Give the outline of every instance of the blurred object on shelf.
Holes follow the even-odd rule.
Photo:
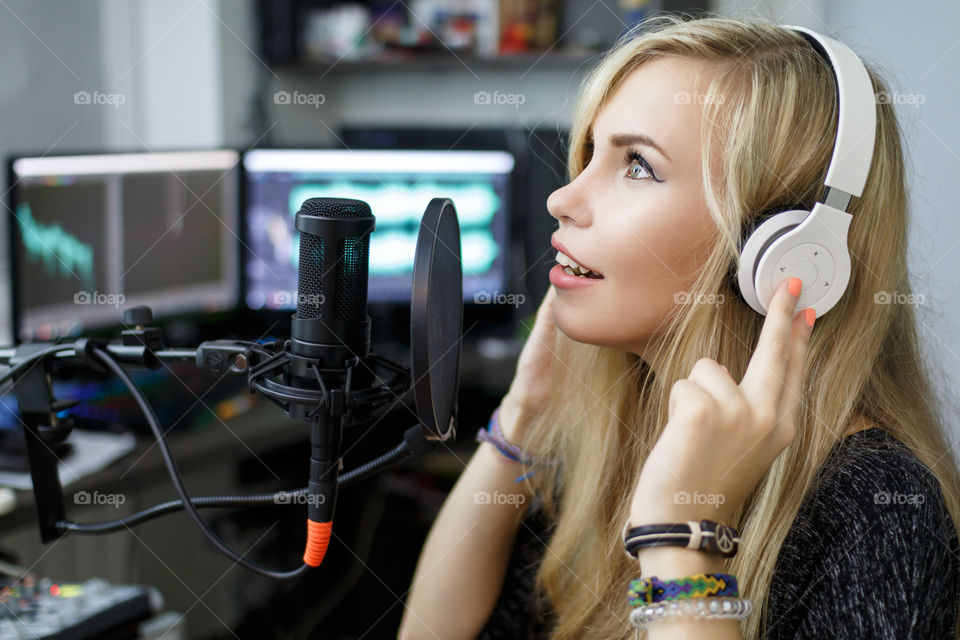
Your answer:
[[[368,58],[382,47],[367,37],[371,22],[369,8],[359,4],[342,4],[328,9],[315,9],[310,12],[302,35],[304,52],[307,59],[315,61],[336,60],[358,60]]]
[[[499,0],[500,16],[500,40],[499,53],[504,54],[519,53],[540,50],[547,50],[556,43],[558,21],[556,0]]]
[[[419,48],[448,49],[454,52],[461,52],[484,56],[497,55],[497,27],[498,21],[496,0],[416,0],[409,5],[409,25],[417,36],[416,41]]]

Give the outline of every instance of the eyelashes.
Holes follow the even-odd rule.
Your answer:
[[[627,166],[627,176],[634,180],[645,180],[650,179],[657,183],[664,181],[658,178],[647,160],[635,148],[630,148],[626,150],[623,161]],[[583,143],[583,166],[585,167],[590,163],[593,158],[594,150],[594,143],[592,141]],[[646,173],[640,176],[634,175],[634,166],[641,169]]]

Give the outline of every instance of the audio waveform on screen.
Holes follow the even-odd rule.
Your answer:
[[[488,225],[501,206],[500,197],[488,181],[472,181],[466,180],[455,182],[424,181],[413,183],[398,181],[386,181],[375,184],[346,180],[325,183],[303,184],[297,186],[290,191],[289,207],[290,215],[294,216],[305,199],[323,197],[353,198],[367,202],[377,219],[377,226],[407,225],[411,228],[417,227],[424,210],[434,197],[447,197],[453,199],[461,227]]]
[[[55,223],[46,224],[36,221],[33,217],[29,203],[20,203],[17,208],[17,217],[23,244],[29,261],[33,264],[41,263],[46,274],[52,276],[59,275],[65,278],[77,276],[87,288],[94,288],[94,251],[91,245],[84,243]]]

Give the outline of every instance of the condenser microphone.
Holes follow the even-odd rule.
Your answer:
[[[293,403],[289,415],[311,421],[311,455],[308,485],[308,539],[304,559],[306,565],[317,566],[321,563],[330,538],[337,493],[339,461],[346,400],[350,385],[361,381],[349,379],[353,369],[349,365],[366,356],[370,349],[370,321],[367,315],[367,295],[369,256],[369,237],[375,226],[375,220],[367,203],[358,200],[338,198],[312,198],[304,201],[296,216],[295,225],[300,234],[297,305],[291,324],[290,363],[289,374],[291,387],[309,390],[321,389],[325,399],[323,411],[312,411],[307,404]]]

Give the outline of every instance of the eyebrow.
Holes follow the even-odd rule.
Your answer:
[[[638,144],[652,148],[659,152],[665,158],[669,161],[671,161],[667,153],[651,138],[644,134],[612,134],[609,139],[611,145],[617,147],[629,146]]]

